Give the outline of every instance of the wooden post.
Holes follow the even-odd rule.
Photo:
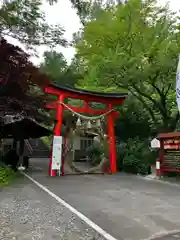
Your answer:
[[[109,144],[110,160],[110,165],[111,171],[112,173],[116,173],[117,172],[116,159],[116,147],[115,143],[114,128],[114,118],[111,112],[108,116],[108,130]],[[110,111],[113,107],[112,104],[109,104],[109,109]]]
[[[162,139],[160,139],[160,145],[159,160],[159,172],[158,177],[164,176],[163,175],[163,171],[164,157],[164,140]]]
[[[67,157],[63,154],[66,154],[66,150],[68,142],[68,134],[65,133],[63,145],[62,161],[61,170],[61,175],[64,176],[65,174],[64,163],[65,165],[65,157]]]
[[[24,138],[20,139],[19,144],[19,165],[22,165],[23,163],[24,147],[24,139],[22,139]]]
[[[13,148],[17,150],[17,140],[15,139],[13,139]]]
[[[158,157],[156,160],[156,177],[159,178],[161,177],[161,167],[160,160]]]

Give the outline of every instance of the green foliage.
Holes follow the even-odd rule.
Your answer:
[[[149,167],[153,164],[155,163],[156,157],[157,152],[151,152],[148,146],[148,142],[144,140],[144,141],[141,140],[137,137],[133,139],[128,139],[126,143],[122,144],[119,151],[118,150],[117,159],[117,165],[119,169],[129,173],[138,174],[148,174]]]
[[[129,139],[125,142],[120,144],[121,145],[116,145],[117,157],[117,167],[119,171],[123,171],[128,173],[145,175],[149,173],[149,169],[151,165],[154,165],[157,157],[157,152],[153,151],[151,151],[148,145],[148,140],[141,140],[137,137]],[[92,165],[96,165],[100,163],[101,159],[101,155],[103,154],[103,148],[97,145],[93,145],[88,148],[86,153],[88,157],[90,162]]]
[[[82,0],[71,0],[71,2],[74,8],[76,9],[82,23],[85,23],[86,18],[90,15],[91,10],[92,0],[88,1]]]
[[[40,65],[40,70],[48,76],[51,80],[53,82],[60,85],[68,85],[72,87],[76,84],[77,80],[76,69],[75,63],[73,61],[69,67],[65,58],[62,53],[59,53],[55,51],[47,51],[45,52],[44,53],[44,60]]]
[[[0,8],[0,36],[9,36],[14,38],[25,44],[28,48],[42,44],[47,44],[51,46],[56,46],[56,44],[60,44],[64,46],[68,43],[63,39],[64,30],[60,25],[51,26],[46,23],[45,16],[41,9],[42,1],[40,0],[15,0],[13,1],[2,1]]]
[[[52,136],[46,136],[41,138],[43,142],[48,148],[49,149],[51,149],[52,141]]]
[[[17,178],[18,174],[19,173],[15,173],[11,168],[3,166],[0,166],[0,188],[8,185],[11,183]]]
[[[105,0],[107,1],[101,0],[70,0],[72,4],[72,5],[77,11],[78,16],[79,16],[82,23],[83,24],[85,25],[87,22],[95,18],[96,18],[97,15],[103,11],[103,9],[108,9],[108,8],[118,4],[122,4],[122,0]],[[57,3],[58,0],[56,0]]]
[[[55,51],[48,51],[44,52],[44,61],[41,63],[40,68],[42,72],[47,74],[51,79],[54,83],[58,83],[65,73],[67,69],[67,63],[62,53],[58,53]]]
[[[171,13],[167,7],[157,7],[156,0],[147,0],[143,1],[137,0],[130,0],[125,4],[119,5],[104,9],[95,19],[86,23],[80,40],[76,46],[78,52],[78,56],[86,66],[84,72],[84,78],[80,80],[80,85],[88,89],[93,87],[97,89],[100,87],[105,89],[109,86],[128,91],[132,96],[142,104],[149,117],[152,124],[154,124],[156,131],[170,131],[175,129],[179,116],[176,105],[175,98],[175,77],[177,65],[177,59],[180,48],[179,41],[178,18],[175,14]]]
[[[130,138],[135,138],[137,135],[142,141],[142,139],[146,139],[150,136],[154,135],[156,129],[155,129],[153,124],[150,118],[149,117],[148,112],[144,109],[142,104],[136,99],[135,100],[133,96],[129,96],[129,97],[123,105],[119,108],[120,114],[120,119],[117,119],[115,123],[115,127],[116,135],[120,137],[120,141],[125,141]]]
[[[94,165],[96,165],[100,163],[101,159],[102,150],[99,146],[95,145],[93,145],[89,147],[86,152],[87,155],[91,164]]]

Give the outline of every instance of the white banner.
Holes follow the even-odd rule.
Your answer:
[[[179,54],[179,59],[178,64],[176,76],[176,99],[179,111],[180,113],[180,56]]]
[[[52,159],[52,170],[59,170],[61,169],[62,153],[62,136],[54,136],[53,143]]]

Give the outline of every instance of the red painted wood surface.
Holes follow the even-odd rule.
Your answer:
[[[56,111],[56,120],[57,120],[54,130],[54,136],[60,136],[61,134],[62,125],[63,119],[63,105],[59,103],[57,106]],[[51,153],[51,158],[49,163],[50,165],[50,173],[52,177],[57,176],[57,172],[56,170],[52,170],[52,155]],[[60,95],[58,99],[59,101],[63,102],[64,100],[64,96],[62,95]],[[61,160],[62,162],[62,159]]]
[[[67,103],[65,107],[64,105],[64,109],[67,110],[68,110],[69,107],[72,111],[79,113],[87,113],[91,115],[98,115],[105,114],[110,110],[104,109],[106,110],[99,110],[91,108],[86,106],[87,107],[78,107],[72,106],[68,104]],[[56,109],[58,103],[56,101],[54,102],[46,105],[46,108],[52,109]],[[119,113],[115,111],[113,111],[112,114],[113,117],[118,117],[119,115]]]
[[[69,92],[64,92],[56,89],[52,87],[46,87],[45,90],[45,92],[51,95],[59,96],[59,95],[63,94],[65,98],[67,98],[78,99],[83,100],[87,102],[98,102],[106,104],[112,103],[110,104],[117,105],[121,104],[125,101],[125,97],[114,98],[98,97],[97,95],[97,97],[89,95],[82,94],[78,94]]]
[[[111,113],[110,115],[109,113],[108,118],[108,130],[109,144],[110,160],[110,168],[112,173],[116,173],[117,172],[116,159],[116,147],[115,142],[114,125],[114,118]],[[110,111],[113,107],[110,103],[109,105],[109,109]]]
[[[160,167],[160,171],[161,175],[166,172],[175,172],[179,173],[180,171],[180,169],[179,169],[175,167],[166,166],[165,157],[165,152],[166,150],[173,151],[175,152],[180,150],[180,132],[172,132],[170,133],[165,133],[159,134],[157,138],[160,140],[160,149],[159,153]],[[167,155],[167,152],[166,153]]]

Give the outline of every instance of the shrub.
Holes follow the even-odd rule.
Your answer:
[[[11,167],[8,166],[4,164],[2,157],[2,153],[1,155],[0,160],[0,188],[9,184],[13,182],[16,177],[18,176],[18,172],[14,172]]]
[[[1,187],[5,186],[13,182],[16,177],[17,177],[17,173],[13,171],[10,167],[4,166],[1,165],[0,168],[0,187]]]
[[[148,141],[143,141],[136,137],[137,138],[132,139],[128,139],[128,141],[120,146],[120,149],[117,155],[117,165],[119,170],[122,170],[129,173],[138,174],[148,174],[149,170],[149,168],[154,162],[155,164],[156,155],[157,153],[150,150],[148,146]]]
[[[117,166],[118,170],[122,171],[123,169],[123,160],[125,156],[127,151],[126,146],[126,144],[125,143],[121,143],[119,146],[117,143],[116,147],[117,157]]]
[[[100,163],[101,160],[102,148],[100,148],[100,146],[95,145],[91,145],[91,146],[87,148],[87,152],[86,152],[89,159],[89,161],[92,165],[96,165]]]
[[[116,145],[117,157],[117,166],[118,170],[123,171],[128,173],[139,174],[145,175],[149,173],[150,166],[155,163],[157,156],[157,152],[155,151],[151,151],[148,145],[149,144],[149,140],[141,140],[137,137],[132,139],[128,139],[127,142]],[[96,165],[100,163],[102,151],[102,148],[98,145],[91,145],[87,150],[87,155],[92,165]]]
[[[51,149],[52,141],[52,136],[46,136],[41,138],[43,142],[48,148],[49,149]]]

